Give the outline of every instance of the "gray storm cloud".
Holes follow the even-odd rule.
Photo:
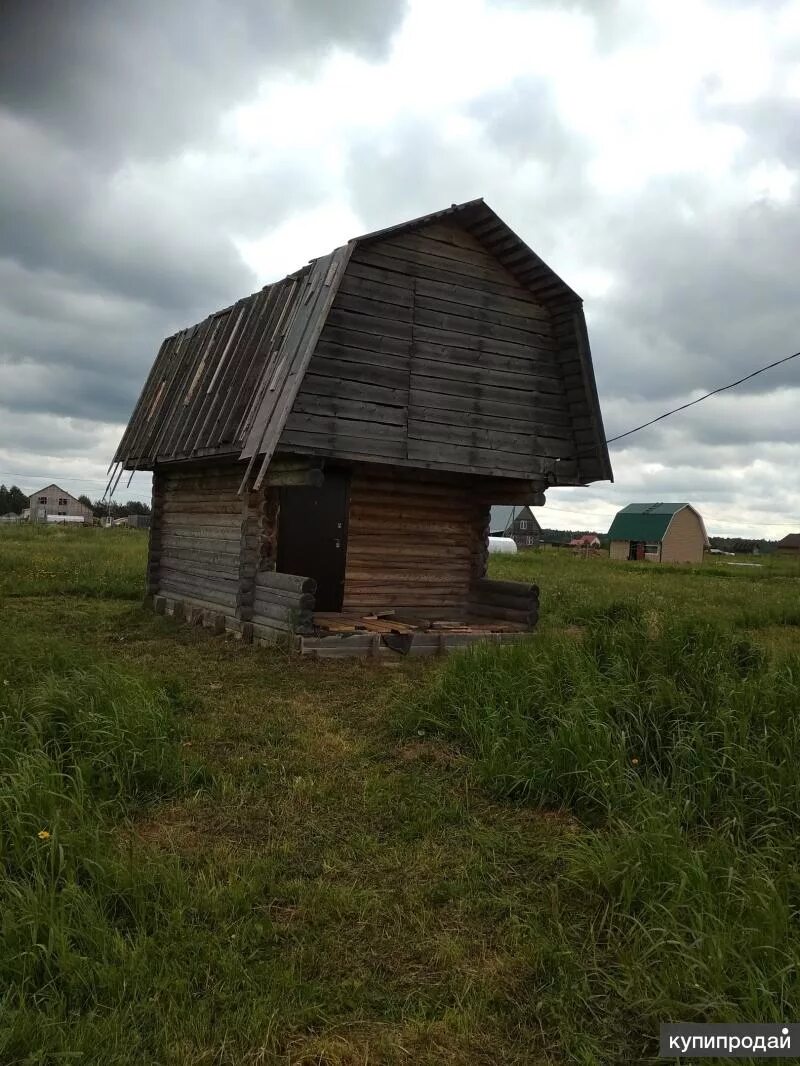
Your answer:
[[[242,151],[227,157],[224,118],[270,84],[312,85],[325,59],[335,54],[380,70],[408,13],[403,0],[174,1],[66,0],[56,7],[42,2],[4,5],[0,56],[0,457],[58,455],[57,444],[97,461],[109,427],[127,419],[161,338],[264,283],[241,258],[240,242],[263,240],[274,228],[337,199],[368,230],[481,194],[571,284],[601,272],[609,284],[584,292],[606,429],[612,435],[798,348],[796,253],[800,240],[800,157],[796,101],[779,88],[784,74],[799,69],[797,48],[776,38],[770,83],[755,101],[720,103],[713,79],[698,89],[694,110],[699,120],[734,130],[740,141],[722,190],[716,178],[689,169],[652,178],[627,193],[597,187],[591,172],[596,143],[570,126],[547,74],[531,69],[451,106],[470,137],[451,137],[432,99],[430,114],[389,112],[379,128],[355,125],[336,148],[342,171],[334,174],[314,151]],[[627,495],[693,496],[717,503],[726,514],[746,499],[763,516],[777,509],[800,527],[799,435],[800,365],[799,360],[631,440],[613,453],[617,484],[563,495],[588,509],[621,505]],[[647,44],[655,31],[644,4],[579,1],[490,0],[489,11],[561,10],[589,25],[594,49],[602,56]],[[757,168],[788,175],[780,196],[744,194]],[[787,6],[779,2],[752,6],[767,19]],[[81,421],[54,433],[48,419],[55,417]],[[747,3],[718,0],[719,11],[743,11]],[[646,473],[669,452],[672,470]],[[581,88],[589,107],[593,85]]]

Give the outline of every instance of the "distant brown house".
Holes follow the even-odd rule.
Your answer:
[[[777,544],[776,551],[779,555],[800,559],[800,533],[793,533],[786,536]]]
[[[117,470],[153,470],[153,501],[146,583],[156,609],[260,641],[290,640],[301,652],[320,655],[408,653],[429,654],[479,639],[516,640],[537,621],[537,586],[487,578],[490,505],[541,503],[550,485],[583,485],[612,478],[580,298],[480,199],[359,237],[164,341],[116,454]],[[528,511],[531,526],[518,533],[536,537],[540,528]]]
[[[526,549],[536,547],[541,543],[542,533],[541,526],[533,514],[530,506],[526,505],[517,512],[512,512],[504,531],[504,535],[513,539],[518,549]]]

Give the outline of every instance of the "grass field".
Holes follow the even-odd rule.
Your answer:
[[[14,529],[0,530],[0,861],[0,1062],[138,1064],[623,1063],[652,1057],[659,1020],[788,1020],[800,1014],[799,876],[796,855],[800,790],[800,571],[771,558],[759,569],[731,568],[721,560],[695,571],[577,559],[553,551],[492,559],[493,576],[538,580],[542,591],[542,626],[528,647],[481,650],[435,663],[314,662],[217,638],[141,610],[146,536],[127,530]]]

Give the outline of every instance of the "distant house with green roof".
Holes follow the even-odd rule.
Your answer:
[[[704,550],[710,546],[702,517],[696,509],[687,503],[660,503],[632,503],[618,512],[609,530],[610,558],[619,561],[643,561],[698,564],[702,562]]]

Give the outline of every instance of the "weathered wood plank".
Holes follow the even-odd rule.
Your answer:
[[[534,430],[564,439],[571,439],[570,422],[565,403],[557,401],[551,395],[546,407],[536,398],[521,397],[517,394],[504,394],[497,399],[488,389],[482,390],[483,394],[474,397],[453,392],[430,390],[428,382],[421,379],[418,383],[413,383],[409,395],[409,405],[428,409],[471,414],[488,419],[493,425],[497,425],[499,420],[511,419],[531,426]]]
[[[284,431],[285,440],[293,439],[295,434],[303,435],[307,433],[328,435],[332,441],[343,436],[365,436],[373,440],[380,439],[386,442],[396,441],[402,444],[405,439],[405,425],[383,420],[369,421],[365,412],[364,417],[358,420],[341,416],[331,416],[297,413],[293,411],[286,420]]]
[[[437,280],[429,276],[429,271],[415,276],[402,265],[393,262],[390,268],[374,265],[362,260],[360,253],[351,259],[348,275],[364,280],[368,284],[378,284],[382,290],[392,292],[410,285],[414,279],[417,299],[436,300],[462,306],[466,305],[491,310],[525,320],[553,323],[554,319],[549,310],[534,300],[533,295],[521,287],[509,289],[510,295],[501,295],[497,288],[506,289],[506,285],[492,286],[485,282],[471,283],[471,279],[454,274],[450,280]]]
[[[296,429],[285,431],[283,438],[286,442],[319,456],[335,455],[340,458],[370,459],[379,456],[400,459],[406,458],[406,448],[403,440],[376,440],[368,435],[358,436],[341,433],[331,434],[325,433],[301,432]]]
[[[463,423],[459,425],[454,422],[443,423],[426,417],[421,417],[413,408],[409,411],[408,430],[410,436],[429,441],[438,441],[455,446],[487,448],[495,452],[515,454],[523,459],[527,457],[572,457],[576,450],[572,442],[539,436],[502,431],[502,422],[492,430]]]
[[[373,403],[342,397],[327,396],[323,397],[307,393],[302,388],[291,413],[311,416],[338,417],[353,420],[372,422],[380,421],[386,424],[405,426],[406,417],[404,408]]]
[[[480,362],[454,361],[445,350],[434,351],[421,342],[411,362],[412,387],[425,387],[424,378],[445,377],[451,382],[463,382],[483,387],[493,396],[496,390],[506,389],[514,393],[513,400],[518,403],[526,397],[532,402],[541,395],[553,396],[563,405],[564,392],[558,379],[537,372],[535,367],[529,367],[521,371],[504,369],[502,360],[494,359],[492,353],[480,352]],[[495,397],[502,400],[502,392],[498,392]]]
[[[339,309],[334,305],[327,320],[330,326],[354,330],[358,332],[393,337],[400,340],[410,341],[411,330],[410,322],[402,322],[393,317],[385,318],[377,318],[367,315]]]

